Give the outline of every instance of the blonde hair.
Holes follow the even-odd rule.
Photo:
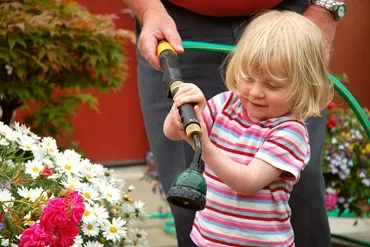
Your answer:
[[[303,121],[312,116],[320,116],[320,111],[326,108],[327,104],[332,100],[334,92],[325,61],[325,54],[326,40],[319,27],[304,16],[288,11],[279,11],[273,10],[262,14],[253,19],[244,32],[234,51],[227,57],[229,62],[226,73],[226,84],[230,91],[237,92],[237,85],[239,81],[246,77],[252,77],[260,75],[268,75],[275,80],[282,80],[287,79],[292,82],[289,89],[288,100],[292,105],[292,113],[295,118]],[[284,76],[284,78],[279,77],[272,67],[277,64],[280,71]]]

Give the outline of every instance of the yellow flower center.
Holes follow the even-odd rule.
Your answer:
[[[108,193],[107,196],[108,198],[112,198],[112,194]]]
[[[91,199],[91,197],[90,193],[86,192],[84,194],[85,198],[90,199]]]
[[[117,232],[117,228],[114,226],[110,226],[110,232],[115,233]]]
[[[39,172],[39,171],[38,167],[34,167],[31,169],[35,172]]]
[[[89,216],[90,214],[91,213],[87,210],[84,210],[84,216]]]
[[[92,229],[93,231],[93,227],[90,223],[87,227],[87,229],[91,231]]]
[[[30,150],[31,148],[31,146],[29,145],[25,145],[26,150]]]
[[[65,164],[64,168],[67,170],[71,170],[71,165],[67,164]]]
[[[76,189],[74,188],[76,187],[72,184],[71,183],[68,187],[72,190]]]
[[[89,179],[93,178],[92,177],[91,174],[86,174],[86,178]]]

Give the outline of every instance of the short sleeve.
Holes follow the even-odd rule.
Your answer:
[[[308,163],[310,156],[310,150],[307,127],[301,122],[292,120],[280,124],[269,131],[264,142],[254,157],[262,160],[283,171],[281,177],[290,181],[297,182],[300,177],[300,173]]]
[[[226,101],[232,96],[230,91],[229,91],[218,94],[209,100],[208,100],[205,108],[202,113],[202,116],[207,128],[208,134],[212,128],[214,122],[218,113],[220,113],[225,105]]]

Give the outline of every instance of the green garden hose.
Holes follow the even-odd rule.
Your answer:
[[[334,84],[334,88],[349,105],[356,115],[368,136],[370,139],[370,125],[369,120],[366,114],[360,105],[354,97],[348,90],[337,78],[330,74],[330,78]],[[226,53],[230,53],[234,49],[234,45],[230,45],[211,43],[206,42],[190,41],[183,41],[182,44],[184,49],[193,50],[209,51],[214,52]],[[170,218],[170,220],[166,221],[164,225],[164,230],[170,233],[175,234],[174,220],[171,216],[171,213],[162,214],[158,213],[156,214],[152,214],[149,218]],[[362,246],[370,246],[370,243],[361,241],[347,237],[337,234],[331,234],[333,238],[337,238],[353,243],[358,244]]]
[[[335,90],[337,91],[348,104],[354,112],[359,120],[364,129],[370,139],[370,125],[369,120],[366,114],[355,98],[353,96],[341,82],[337,78],[330,74],[330,79],[333,81]],[[185,50],[186,49],[199,50],[217,52],[226,53],[230,53],[234,48],[234,46],[230,45],[211,43],[206,42],[188,41],[183,41],[182,44]]]

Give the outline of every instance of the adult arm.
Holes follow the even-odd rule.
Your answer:
[[[156,49],[158,41],[166,39],[170,43],[177,53],[181,53],[184,51],[181,43],[181,39],[176,27],[175,23],[171,16],[167,12],[160,0],[122,0],[136,15],[138,19],[143,25],[138,42],[138,48],[142,56],[157,70],[161,70],[156,53]]]
[[[315,5],[311,4],[306,10],[303,14],[305,16],[315,23],[323,32],[326,38],[327,42],[327,50],[326,59],[328,64],[329,64],[332,51],[332,46],[335,36],[335,34],[338,23],[339,22],[334,19],[334,15],[328,10],[320,6]]]

